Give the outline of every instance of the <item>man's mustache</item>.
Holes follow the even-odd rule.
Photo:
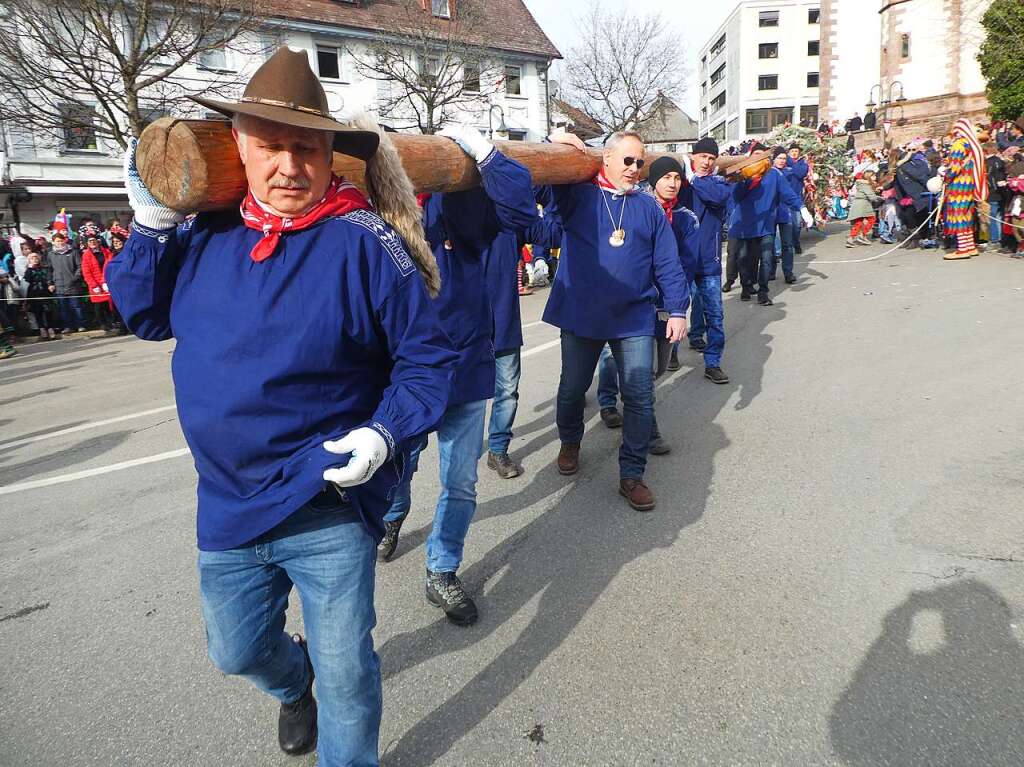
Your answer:
[[[307,190],[311,187],[308,179],[300,178],[274,177],[268,184],[269,188],[274,189],[282,188],[296,190],[294,189]]]

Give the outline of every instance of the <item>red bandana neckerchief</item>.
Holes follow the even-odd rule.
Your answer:
[[[250,253],[252,260],[258,263],[268,259],[275,253],[281,234],[305,229],[327,217],[341,215],[357,210],[372,210],[371,205],[359,190],[351,183],[336,175],[332,175],[332,180],[324,197],[303,215],[292,218],[284,218],[269,212],[260,205],[250,190],[240,206],[240,210],[245,226],[263,232],[263,237],[259,240]]]
[[[619,197],[631,194],[636,191],[636,187],[631,187],[626,190],[620,189],[610,182],[607,178],[602,169],[594,179],[594,183],[602,190],[612,193],[613,197]]]
[[[657,200],[665,212],[669,223],[673,223],[673,210],[677,203],[677,198],[672,198],[671,200],[665,201],[660,198],[656,197]]]

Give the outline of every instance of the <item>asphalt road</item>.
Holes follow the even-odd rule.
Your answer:
[[[398,560],[378,568],[378,646],[385,676],[384,765],[1019,765],[1024,763],[1024,519],[1020,480],[1024,471],[1024,263],[995,255],[945,264],[934,254],[904,252],[862,263],[832,263],[881,254],[881,246],[847,251],[836,235],[810,245],[794,288],[779,284],[774,308],[726,299],[728,387],[705,382],[696,353],[658,389],[659,422],[674,452],[650,461],[648,478],[660,501],[654,513],[634,514],[616,494],[616,434],[599,423],[592,396],[581,474],[568,480],[554,470],[553,400],[559,371],[557,331],[539,322],[546,291],[523,300],[527,344],[514,454],[526,464],[526,476],[506,482],[481,468],[478,511],[468,538],[463,577],[480,602],[482,620],[470,630],[449,626],[423,601],[423,543],[438,489],[432,448],[414,482],[414,507]],[[303,765],[275,750],[276,704],[238,680],[223,678],[206,659],[194,562],[194,473],[176,421],[169,372],[171,346],[127,338],[37,343],[0,366],[0,765],[15,767],[70,765]],[[296,605],[289,624],[302,626]]]

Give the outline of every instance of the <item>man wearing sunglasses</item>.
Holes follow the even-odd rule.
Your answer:
[[[609,344],[619,372],[623,408],[623,439],[619,454],[619,492],[637,512],[655,508],[655,496],[643,481],[653,421],[653,362],[655,350],[656,304],[660,295],[669,317],[664,335],[674,344],[685,336],[689,291],[673,234],[661,206],[649,195],[635,193],[644,161],[644,144],[638,133],[622,132],[610,135],[604,148],[602,169],[591,182],[552,187],[563,226],[566,258],[559,264],[543,320],[561,329],[562,370],[555,415],[562,444],[557,463],[560,474],[573,475],[579,470],[580,448],[584,430],[584,394],[590,386],[604,345]],[[559,132],[549,140],[586,150],[578,136]]]

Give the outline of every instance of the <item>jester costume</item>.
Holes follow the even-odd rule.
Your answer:
[[[954,138],[948,161],[945,192],[945,234],[956,238],[957,250],[945,256],[946,260],[963,259],[979,255],[975,244],[974,221],[977,202],[988,199],[987,177],[984,155],[970,119],[962,118],[955,123],[952,130]]]

